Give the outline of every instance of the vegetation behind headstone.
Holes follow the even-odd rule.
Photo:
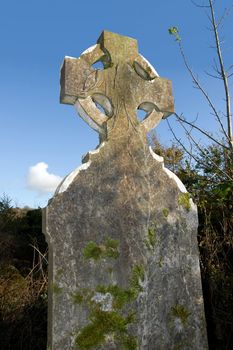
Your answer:
[[[174,144],[171,148],[162,146],[155,135],[151,135],[151,141],[152,147],[156,153],[164,157],[165,166],[176,173],[185,185],[198,207],[199,221],[198,238],[199,244],[202,279],[208,335],[209,345],[210,349],[216,350],[229,349],[233,349],[233,262],[233,218],[232,214],[233,206],[233,182],[229,180],[233,175],[233,164],[225,154],[226,150],[222,147],[211,144],[201,152],[195,154],[195,160],[188,158],[180,147]]]
[[[12,207],[10,198],[4,194],[0,200],[0,328],[1,332],[0,341],[0,349],[9,350],[41,350],[46,349],[47,317],[47,245],[41,230],[41,208],[33,210],[28,208],[21,209]]]

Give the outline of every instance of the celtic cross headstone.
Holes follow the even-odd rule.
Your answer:
[[[173,100],[170,81],[159,77],[153,67],[139,54],[136,40],[104,31],[95,45],[86,51],[78,58],[66,57],[61,70],[61,102],[74,105],[80,116],[101,135],[99,148],[84,157],[82,165],[63,180],[44,212],[44,229],[49,245],[49,324],[48,345],[51,350],[98,349],[147,350],[190,349],[207,350],[207,343],[197,243],[197,210],[181,181],[172,173],[164,167],[162,158],[153,153],[147,142],[147,132],[156,126],[162,118],[169,116],[173,111]],[[137,109],[143,109],[147,114],[142,121],[137,118]],[[94,64],[99,61],[103,63],[103,69],[95,69]]]

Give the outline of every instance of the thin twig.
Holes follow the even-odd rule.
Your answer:
[[[209,6],[207,5],[200,5],[198,4],[193,0],[190,1],[197,7],[202,8],[209,8]]]
[[[228,150],[229,150],[229,148],[223,144],[221,143],[210,135],[204,130],[200,128],[194,124],[182,118],[176,113],[174,113],[174,114],[178,120],[191,126],[195,129],[199,131],[199,132],[203,134],[216,143],[220,146]]]
[[[200,83],[194,74],[187,60],[184,52],[183,47],[180,41],[179,42],[179,48],[185,65],[193,80],[197,87],[202,93],[206,99],[214,113],[219,123],[224,134],[228,141],[229,143],[229,138],[221,121],[221,119],[212,101],[207,93],[201,85]],[[205,135],[208,136],[208,135],[209,134]]]
[[[177,142],[184,150],[188,155],[198,163],[200,161],[192,154],[191,153],[184,145],[177,137],[174,132],[167,118],[166,121],[168,125],[169,129],[171,132],[174,138]]]
[[[29,245],[39,253],[39,257],[40,255],[46,262],[48,265],[48,260],[44,257],[48,254],[47,253],[46,251],[45,254],[42,254],[39,250],[35,245],[29,244]]]

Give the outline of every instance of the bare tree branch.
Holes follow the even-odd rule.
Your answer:
[[[197,87],[202,93],[206,99],[209,105],[213,111],[219,123],[224,134],[228,141],[229,143],[230,141],[228,135],[223,125],[220,117],[213,103],[208,94],[202,86],[199,81],[194,74],[193,71],[189,65],[184,52],[183,47],[180,41],[179,42],[179,47],[185,66],[187,69],[192,78],[194,83]]]
[[[210,73],[206,71],[205,72],[206,74],[211,77],[217,79],[221,80],[224,79],[220,76],[217,76]]]
[[[199,162],[197,158],[188,150],[180,140],[181,139],[178,139],[171,126],[167,118],[166,121],[168,125],[169,129],[171,132],[174,138],[177,142],[184,150],[189,156],[197,162]]]
[[[212,24],[214,32],[216,45],[217,45],[217,53],[219,61],[219,63],[224,84],[224,87],[226,99],[226,110],[228,130],[228,138],[230,147],[233,149],[233,144],[232,125],[231,104],[229,89],[228,80],[224,67],[224,64],[221,49],[219,38],[215,16],[213,4],[213,0],[209,0],[209,4],[211,13]]]
[[[202,8],[209,8],[209,5],[202,5],[198,4],[193,0],[190,1],[197,7]]]
[[[197,130],[201,133],[203,134],[217,144],[222,147],[228,150],[229,150],[229,148],[223,144],[218,141],[218,140],[214,138],[206,131],[197,126],[191,122],[187,121],[186,119],[182,118],[176,113],[174,113],[174,114],[178,120],[182,122],[183,123],[187,124]]]
[[[216,23],[217,28],[219,27],[226,18],[231,12],[233,8],[233,4],[232,6],[229,7],[231,8],[226,8],[223,13],[223,14],[218,22],[219,23]]]

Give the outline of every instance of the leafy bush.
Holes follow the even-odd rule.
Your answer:
[[[11,201],[7,196],[3,196],[0,200],[0,307],[0,327],[1,331],[0,344],[0,348],[6,350],[41,350],[46,349],[47,329],[47,245],[41,230],[41,209],[34,210],[14,208],[11,205]]]

